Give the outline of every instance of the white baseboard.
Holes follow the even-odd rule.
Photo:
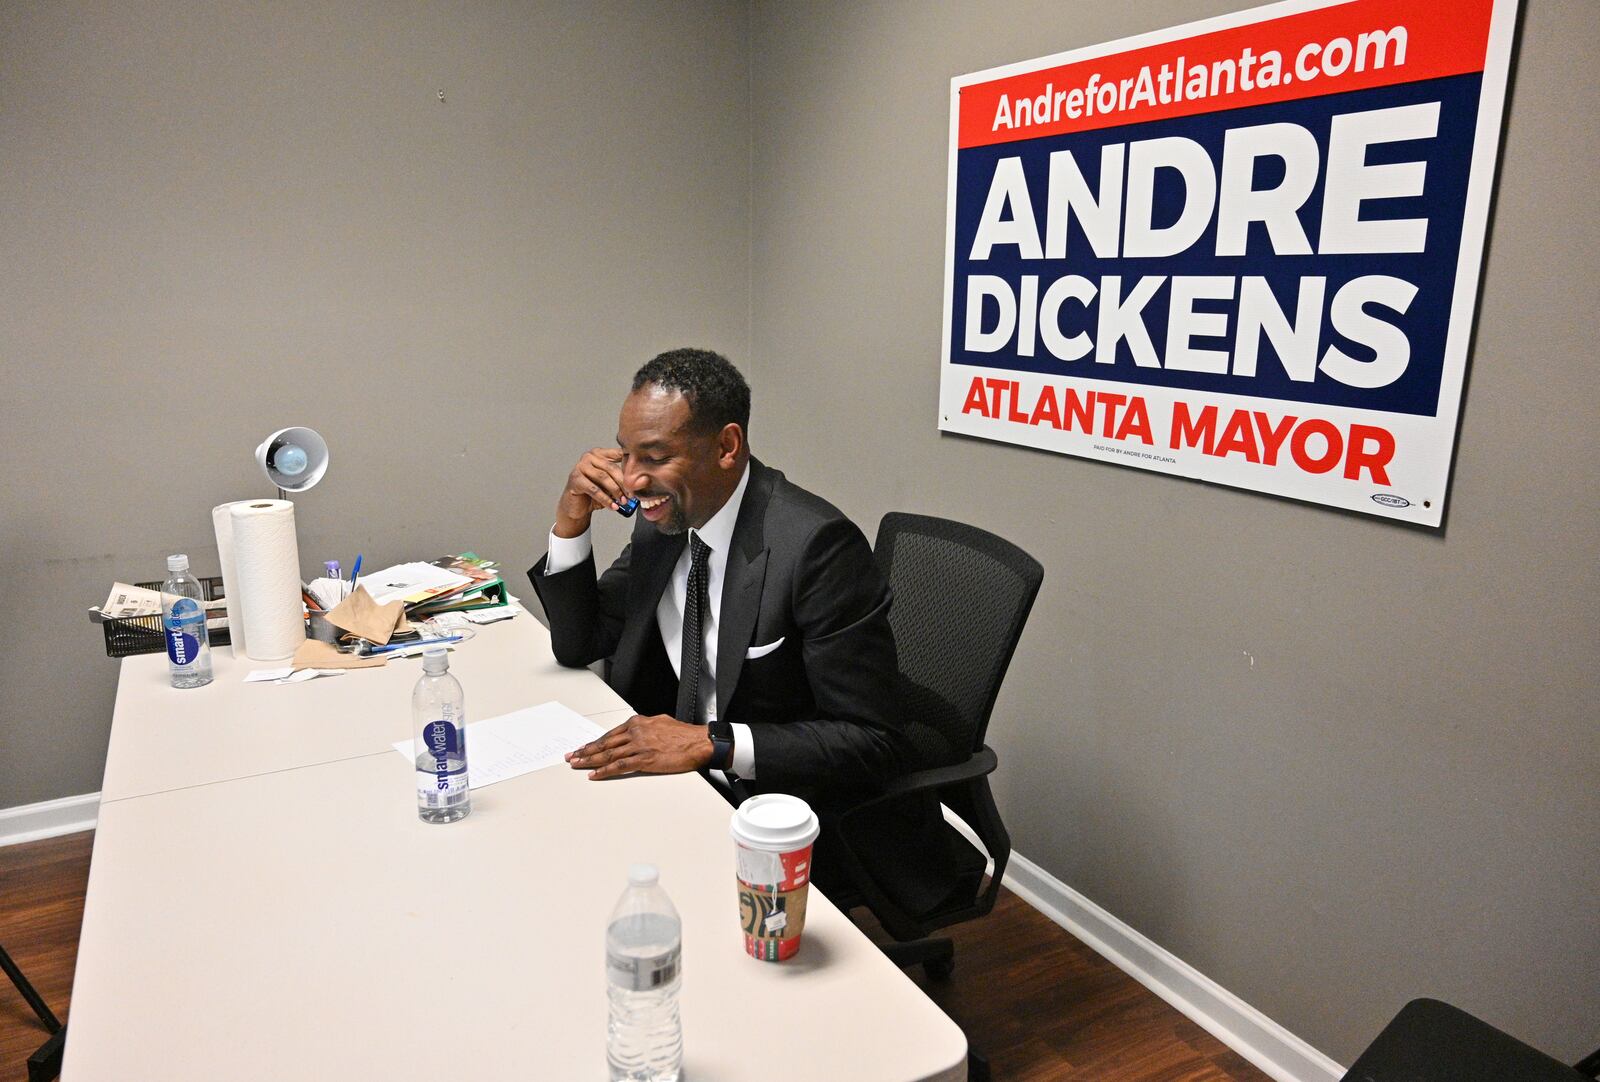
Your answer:
[[[0,810],[0,846],[18,844],[93,829],[96,825],[100,793],[91,793]]]
[[[1346,1070],[1309,1044],[1018,853],[1012,852],[1003,882],[1013,892],[1278,1082],[1339,1082]],[[982,846],[965,822],[946,809],[946,818],[975,845]]]

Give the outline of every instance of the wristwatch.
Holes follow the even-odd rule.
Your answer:
[[[712,721],[706,726],[713,748],[711,767],[726,770],[732,767],[734,744],[734,736],[731,723],[723,721]]]

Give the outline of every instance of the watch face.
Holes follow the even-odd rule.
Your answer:
[[[714,762],[721,768],[725,769],[731,766],[733,746],[733,735],[731,723],[718,721],[708,725],[708,734],[713,744]]]

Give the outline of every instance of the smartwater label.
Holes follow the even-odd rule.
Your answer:
[[[196,602],[188,598],[178,598],[166,622],[167,652],[173,665],[184,666],[192,664],[198,660],[200,647],[199,635],[205,634],[205,615]]]
[[[468,789],[468,779],[462,729],[443,719],[431,722],[423,728],[422,737],[424,748],[418,759],[418,787],[420,796],[429,798],[456,794]]]

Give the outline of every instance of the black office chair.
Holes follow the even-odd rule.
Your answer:
[[[1344,1075],[1343,1082],[1587,1082],[1600,1076],[1600,1049],[1571,1068],[1463,1011],[1443,1002],[1426,998],[1413,1000],[1402,1009]]]
[[[49,1082],[59,1076],[64,1051],[65,1029],[34,987],[4,948],[0,945],[0,970],[6,974],[51,1036],[27,1061],[29,1082]]]
[[[890,619],[896,636],[902,707],[917,758],[915,769],[892,781],[880,795],[841,814],[837,828],[837,849],[854,888],[840,893],[841,909],[864,904],[894,940],[884,951],[901,966],[922,964],[933,978],[947,977],[955,965],[952,941],[931,936],[935,930],[986,915],[993,909],[1010,852],[1010,839],[993,800],[987,777],[998,766],[995,754],[984,742],[993,705],[1042,581],[1043,567],[1016,545],[980,529],[950,520],[896,512],[882,518],[873,555],[895,593]],[[941,833],[931,846],[906,847],[889,855],[870,844],[885,822],[917,803],[946,805],[970,826],[988,852],[984,854],[935,814]],[[955,884],[942,898],[916,897],[917,865],[938,865]],[[986,856],[994,862],[986,888],[982,883]]]

